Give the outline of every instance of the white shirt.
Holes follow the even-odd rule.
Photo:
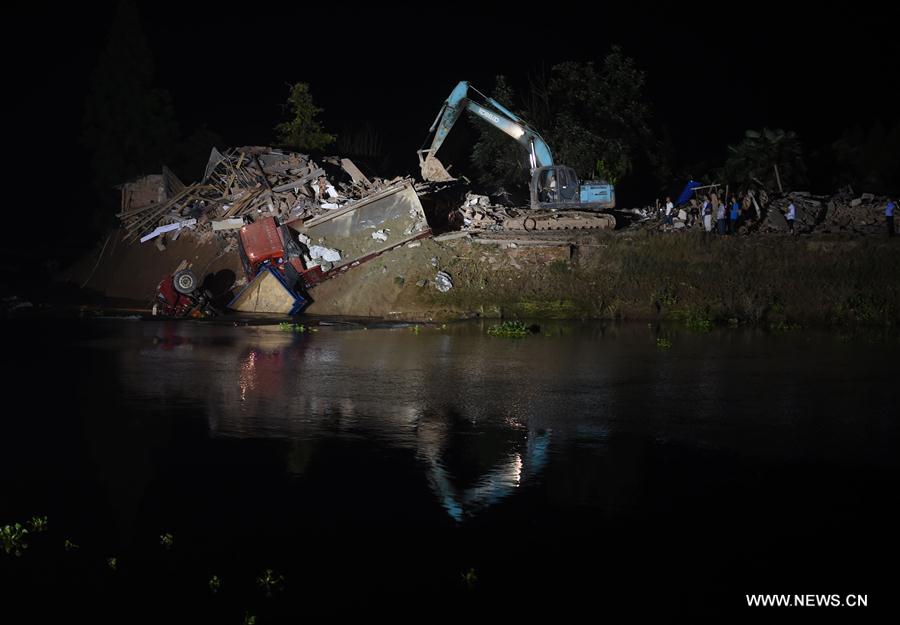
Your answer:
[[[790,220],[794,220],[795,218],[795,207],[793,203],[790,203],[787,210],[786,219]]]
[[[669,216],[672,212],[674,208],[674,204],[671,202],[667,202],[666,205],[666,213],[665,211],[666,216]]]

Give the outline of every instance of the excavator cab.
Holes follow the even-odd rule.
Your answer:
[[[537,168],[533,174],[531,188],[531,200],[532,208],[572,208],[571,205],[580,203],[580,184],[574,170],[570,167],[559,165],[553,165]]]

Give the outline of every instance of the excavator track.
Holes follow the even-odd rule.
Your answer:
[[[514,217],[510,217],[501,222],[504,230],[524,231],[572,230],[591,229],[614,229],[616,225],[616,220],[613,214],[578,211],[555,212],[551,211],[528,211],[522,210]]]

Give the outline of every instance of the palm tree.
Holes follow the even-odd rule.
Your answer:
[[[802,145],[796,132],[779,129],[771,130],[765,127],[761,131],[747,130],[741,143],[728,147],[729,155],[722,172],[725,179],[740,185],[757,182],[770,189],[778,188],[778,180],[775,168],[777,166],[782,185],[788,188],[806,183],[806,173],[803,157]]]

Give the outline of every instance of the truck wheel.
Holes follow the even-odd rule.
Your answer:
[[[197,279],[194,273],[189,268],[176,273],[173,278],[174,288],[180,293],[187,295],[191,294],[197,287]]]

